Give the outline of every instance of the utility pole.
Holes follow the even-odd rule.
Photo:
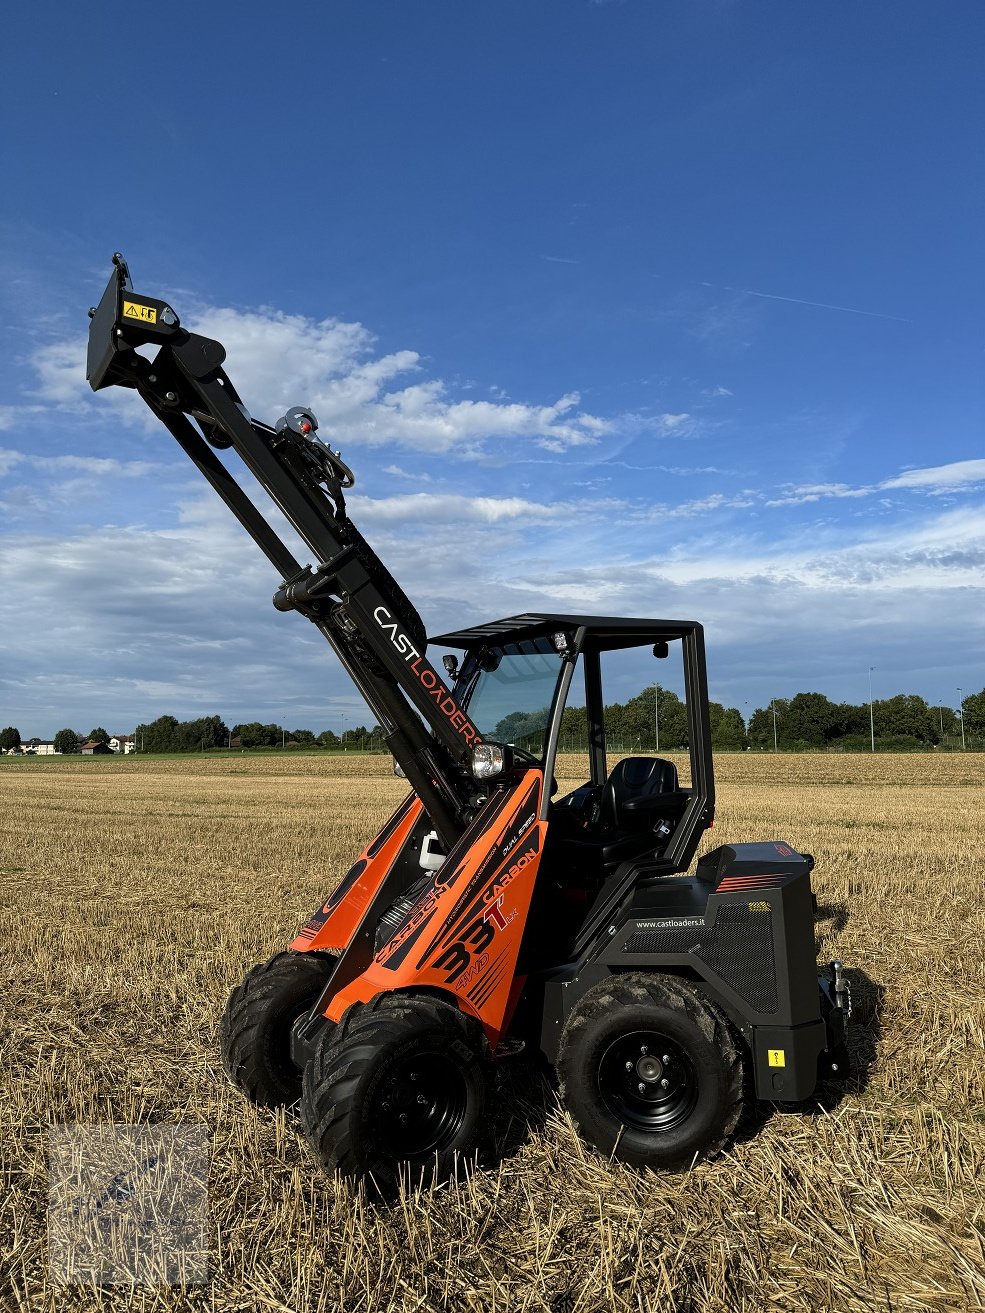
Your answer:
[[[959,697],[959,712],[961,728],[961,737],[962,751],[966,751],[965,736],[964,714],[963,705],[962,690],[959,686],[957,690]]]
[[[775,697],[771,701],[771,706],[773,722],[774,753],[778,753],[777,719],[777,716],[775,704]]]
[[[870,717],[870,728],[871,750],[873,754],[875,751],[874,718],[873,693],[872,690],[872,673],[876,667],[869,666],[869,695]]]
[[[660,749],[659,736],[659,701],[660,685],[654,684],[655,704],[655,736],[656,750],[659,754]]]

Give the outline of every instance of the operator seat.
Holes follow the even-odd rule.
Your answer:
[[[592,902],[608,875],[624,861],[657,857],[662,853],[673,828],[690,799],[690,790],[680,788],[677,770],[671,761],[651,757],[630,757],[617,762],[601,786],[585,783],[550,808],[543,869],[547,878],[537,882],[531,914],[534,924],[549,926],[552,938],[573,941]]]
[[[601,878],[605,866],[656,851],[666,840],[654,831],[662,820],[673,824],[686,806],[690,793],[680,788],[676,765],[666,759],[647,757],[628,757],[616,763],[602,787],[585,784],[552,808],[551,818],[554,823],[549,831],[549,845],[571,870],[594,871],[597,878]]]
[[[669,760],[651,757],[627,757],[618,762],[613,768],[603,788],[600,821],[605,828],[615,830],[638,830],[642,828],[652,829],[652,824],[640,826],[644,816],[652,816],[653,807],[646,808],[638,806],[642,800],[679,792],[679,781],[676,765]]]

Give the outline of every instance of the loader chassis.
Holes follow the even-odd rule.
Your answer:
[[[412,790],[284,951],[252,970],[231,996],[220,1028],[224,1068],[249,1098],[272,1106],[301,1096],[302,1120],[315,1156],[327,1168],[391,1191],[408,1170],[422,1180],[452,1174],[479,1142],[495,1060],[529,1048],[558,1070],[563,1101],[594,1145],[634,1163],[675,1169],[724,1147],[740,1113],[747,1072],[759,1099],[797,1101],[812,1096],[820,1075],[845,1073],[844,1027],[851,1005],[840,963],[819,975],[815,958],[811,859],[780,840],[719,847],[686,873],[715,812],[703,632],[697,622],[531,613],[442,635],[429,641],[462,654],[444,657],[450,687],[427,659],[428,638],[418,613],[346,513],[345,493],[355,480],[339,454],[317,438],[315,416],[296,406],[274,428],[251,418],[224,369],[223,345],[185,330],[170,304],[133,292],[126,264],[119,255],[100,305],[91,312],[88,377],[94,391],[114,384],[136,389],[281,574],[273,605],[305,615],[324,635],[371,710]],[[690,781],[682,786],[674,762],[655,756],[607,762],[601,665],[604,653],[637,648],[682,655]],[[560,799],[554,776],[564,706],[580,696],[580,678],[589,736],[589,779]],[[315,558],[303,567],[216,454],[232,449]],[[520,709],[545,708],[540,732],[525,745],[494,740],[504,706]],[[156,345],[153,361],[137,351]]]

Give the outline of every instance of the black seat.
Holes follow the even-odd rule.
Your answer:
[[[627,757],[618,762],[613,768],[603,788],[600,821],[607,828],[616,831],[637,830],[641,828],[652,829],[654,812],[660,805],[655,799],[680,792],[677,767],[669,760],[652,757]]]

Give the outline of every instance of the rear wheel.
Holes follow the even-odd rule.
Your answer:
[[[385,995],[347,1016],[337,1031],[323,1035],[304,1074],[301,1111],[305,1132],[316,1158],[326,1170],[355,1181],[366,1178],[382,1196],[394,1195],[402,1178],[416,1185],[449,1179],[473,1153],[481,1136],[489,1082],[488,1050],[480,1026],[453,1006],[432,998]]]
[[[697,1157],[711,1157],[723,1148],[734,1130],[743,1106],[743,1071],[740,1050],[725,1019],[695,987],[674,977],[641,973],[611,978],[591,988],[574,1008],[564,1029],[558,1063],[562,1100],[585,1137],[600,1150],[628,1163],[673,1171],[687,1169]]]
[[[326,954],[288,952],[278,953],[266,962],[253,968],[231,994],[220,1024],[220,1044],[223,1067],[230,1080],[252,1101],[268,1107],[294,1103],[300,1097],[302,1078],[290,1055],[291,1028],[296,1020],[313,1006],[328,979],[334,959]]]

